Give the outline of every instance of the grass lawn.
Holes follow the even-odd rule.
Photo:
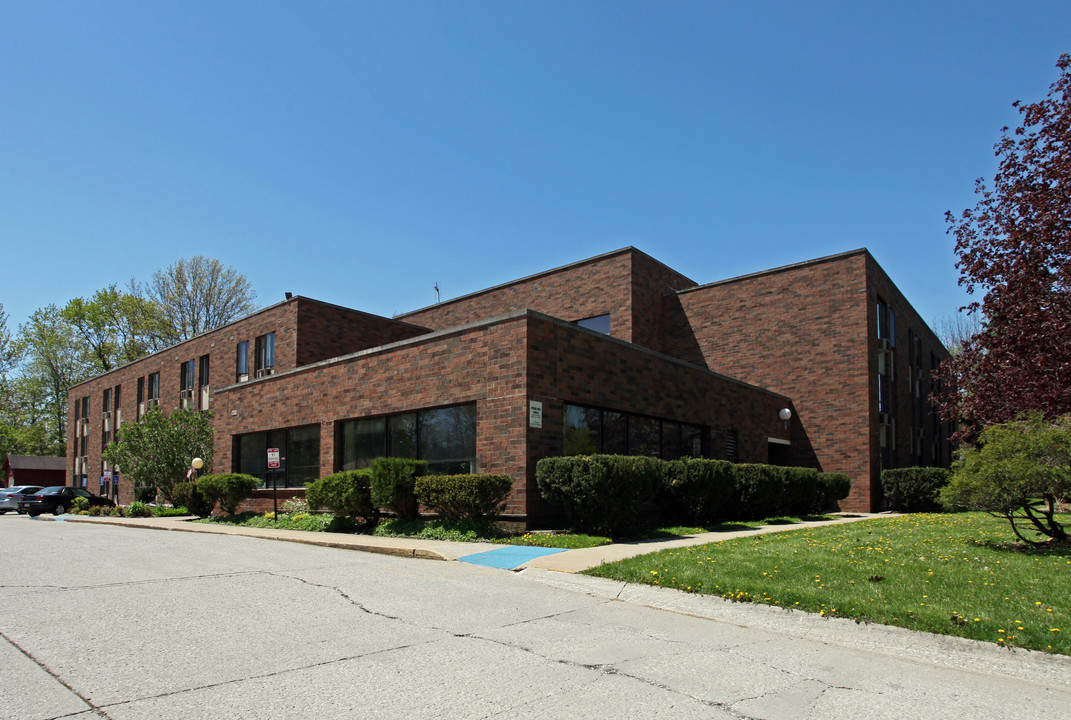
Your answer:
[[[594,568],[587,574],[714,595],[735,601],[752,602],[987,641],[1001,645],[1071,655],[1071,547],[1031,550],[1019,549],[1007,522],[981,513],[907,515],[751,537],[683,549],[668,550]]]

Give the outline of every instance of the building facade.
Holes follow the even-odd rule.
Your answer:
[[[71,388],[67,460],[73,482],[128,503],[134,490],[100,455],[124,422],[139,418],[150,404],[213,411],[215,471],[240,471],[259,476],[269,488],[266,450],[277,447],[285,461],[273,481],[289,495],[301,495],[306,482],[338,470],[360,467],[383,455],[426,458],[433,472],[498,472],[514,478],[506,514],[534,525],[556,513],[538,497],[534,464],[543,457],[590,452],[713,457],[737,461],[806,465],[850,475],[854,486],[842,509],[881,510],[880,469],[915,464],[949,464],[948,430],[936,422],[928,401],[931,371],[945,356],[945,350],[865,249],[702,286],[633,248],[626,248],[388,319],[298,296]],[[263,504],[271,494],[265,488],[253,501]]]

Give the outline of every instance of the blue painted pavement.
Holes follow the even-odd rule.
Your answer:
[[[504,546],[504,547],[459,558],[460,561],[485,566],[506,569],[513,569],[532,559],[565,551],[561,548],[549,548],[526,546]]]

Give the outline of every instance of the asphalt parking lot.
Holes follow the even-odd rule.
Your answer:
[[[1071,660],[845,621],[539,569],[514,572],[465,563],[367,553],[244,537],[159,531],[11,516],[0,516],[0,544],[33,549],[24,562],[5,561],[0,588],[0,718],[227,718],[393,716],[412,718],[942,718],[1071,717]]]

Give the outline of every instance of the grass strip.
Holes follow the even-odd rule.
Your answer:
[[[990,642],[1071,656],[1071,547],[1020,548],[1006,521],[980,513],[955,514],[916,514],[755,536],[694,547],[662,551],[587,570],[587,574],[714,595],[733,601],[758,603]]]

